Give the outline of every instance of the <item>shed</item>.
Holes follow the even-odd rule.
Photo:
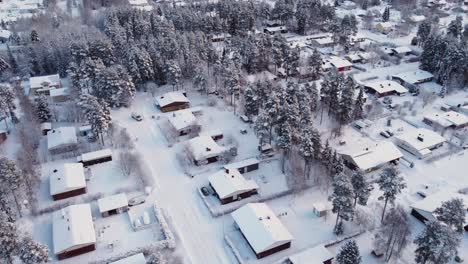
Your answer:
[[[52,123],[48,122],[43,122],[45,123],[41,123],[40,127],[42,134],[43,135],[47,135],[47,134],[51,129],[52,131]]]
[[[184,93],[180,92],[168,92],[156,98],[156,102],[159,108],[162,112],[169,112],[188,108],[190,104],[189,100]]]
[[[383,34],[387,34],[391,32],[393,29],[393,24],[389,22],[380,22],[376,24],[375,27],[377,31]]]
[[[207,136],[199,136],[188,141],[187,144],[188,149],[192,157],[195,164],[200,165],[216,162],[222,154],[226,149],[218,145],[211,137]]]
[[[128,211],[128,201],[127,197],[125,193],[121,193],[115,195],[109,196],[99,199],[98,198],[98,203],[99,211],[102,216],[103,217],[107,217],[115,214],[119,214]]]
[[[326,216],[328,212],[331,209],[331,205],[328,203],[327,203],[318,202],[313,204],[313,212],[317,217],[321,217]]]
[[[54,200],[59,200],[68,198],[72,197],[86,193],[86,182],[85,178],[83,165],[80,163],[66,163],[53,170],[49,177],[50,190],[50,194]]]
[[[70,94],[68,88],[56,88],[58,89],[53,89],[49,91],[50,99],[51,97],[52,102],[58,103],[59,102],[64,102],[68,100]]]
[[[76,131],[75,127],[62,127],[56,128],[51,130],[47,132],[47,147],[49,151],[54,154],[66,152],[76,150],[78,146],[78,141],[76,135]]]
[[[228,164],[223,167],[226,169],[234,169],[238,170],[241,174],[255,170],[258,170],[259,166],[259,160],[256,158],[251,158]]]
[[[283,34],[288,32],[288,30],[286,26],[278,26],[274,27],[268,27],[264,28],[264,33],[271,34],[269,35]]]
[[[52,230],[53,240],[53,247],[54,253],[59,260],[72,257],[95,250],[96,246],[96,236],[91,212],[91,208],[89,204],[78,204],[74,205],[71,205],[62,209],[58,210],[53,213],[53,226]]]
[[[373,146],[366,147],[362,149],[350,149],[339,152],[343,159],[345,165],[351,169],[355,170],[359,170],[365,172],[369,172],[376,169],[388,164],[395,163],[400,159],[403,155],[395,145],[391,142],[387,141],[383,141]]]
[[[112,159],[112,151],[109,149],[104,149],[102,150],[95,151],[84,153],[82,154],[77,157],[77,162],[81,162],[84,166],[88,166],[105,162],[113,160]]]
[[[416,128],[418,129],[413,129],[395,137],[396,143],[399,147],[409,152],[417,157],[421,159],[428,157],[432,152],[432,150],[436,149],[442,146],[446,140],[441,136],[435,132],[424,128]]]
[[[270,255],[290,247],[293,239],[292,236],[273,211],[264,203],[249,203],[231,213],[236,225],[240,230],[242,234],[258,258],[262,258]]]
[[[410,15],[410,19],[413,23],[417,23],[422,22],[426,20],[426,17],[423,15],[412,15],[411,17]]]
[[[208,179],[210,183],[210,186],[214,189],[217,196],[223,205],[225,204],[249,197],[257,193],[259,187],[254,180],[249,180],[245,179],[243,175],[236,169],[225,169],[219,171],[216,173],[209,176]]]
[[[117,261],[112,262],[109,264],[145,264],[147,263],[143,253],[139,253],[119,260]]]
[[[288,258],[291,264],[332,264],[332,260],[335,256],[327,249],[326,249],[324,245],[317,245],[319,246],[312,247],[300,252],[293,255]]]

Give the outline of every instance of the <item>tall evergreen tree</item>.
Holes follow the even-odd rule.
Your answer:
[[[353,191],[353,187],[350,180],[348,176],[344,174],[339,174],[334,177],[332,185],[333,187],[333,192],[329,199],[332,201],[332,207],[333,205],[332,211],[337,214],[337,217],[335,225],[335,230],[339,226],[339,222],[344,221],[342,220],[349,221],[354,213],[353,204],[353,198],[354,196]]]
[[[384,206],[381,220],[383,221],[388,201],[393,205],[396,197],[406,186],[403,177],[399,176],[399,172],[396,168],[392,166],[393,167],[386,168],[382,171],[377,182],[380,188],[383,193],[381,197],[384,201]]]
[[[357,98],[354,105],[352,116],[353,119],[355,120],[363,118],[364,108],[365,100],[363,90],[364,89],[360,88],[359,91]]]
[[[366,180],[364,176],[361,172],[356,172],[352,175],[351,180],[351,182],[353,187],[354,197],[354,205],[355,207],[358,201],[360,203],[359,204],[364,206],[367,205],[367,202],[370,195],[370,185]]]
[[[462,199],[454,199],[443,202],[441,206],[437,208],[434,212],[434,214],[439,221],[446,224],[449,227],[459,232],[463,232],[463,228],[465,223],[466,208],[464,204]]]
[[[430,263],[443,264],[449,263],[453,257],[457,254],[460,241],[460,237],[448,228],[437,221],[432,221],[427,223],[424,231],[415,238],[414,242],[417,247],[415,251],[415,262],[419,264],[426,264]]]
[[[40,264],[48,262],[49,257],[48,256],[48,247],[37,242],[36,242],[29,237],[25,237],[21,242],[19,246],[19,257],[24,264]]]
[[[14,257],[18,254],[20,243],[20,239],[18,235],[18,231],[15,223],[9,221],[5,218],[1,218],[0,221],[0,259],[5,260],[5,263],[12,264]]]
[[[360,256],[359,249],[355,240],[347,240],[340,250],[336,257],[336,260],[337,264],[358,264],[362,263],[362,257]]]
[[[42,95],[37,98],[36,99],[36,104],[35,106],[36,114],[40,122],[45,122],[49,121],[52,116],[47,99],[44,95]]]

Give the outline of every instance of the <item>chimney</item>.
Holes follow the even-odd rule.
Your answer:
[[[208,152],[212,150],[208,147],[206,147],[206,151],[208,151]]]
[[[419,141],[423,142],[424,140],[423,136],[420,134],[419,134],[417,138]]]
[[[56,172],[59,170],[55,169],[53,171],[54,173],[58,173]]]

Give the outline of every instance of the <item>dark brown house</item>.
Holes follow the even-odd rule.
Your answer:
[[[163,112],[170,112],[184,109],[189,108],[190,104],[190,102],[186,96],[186,94],[181,92],[169,92],[167,93],[162,95],[156,98],[156,103],[158,108]]]
[[[80,163],[66,163],[61,166],[52,170],[49,178],[50,184],[50,193],[54,201],[68,198],[86,193],[86,182],[83,165]]]

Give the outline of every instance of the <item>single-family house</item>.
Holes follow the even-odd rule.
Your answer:
[[[61,82],[59,74],[56,74],[52,75],[32,77],[31,77],[29,82],[29,91],[26,93],[29,95],[34,95],[41,94],[50,95],[50,90],[58,88],[61,88]]]
[[[190,104],[189,100],[184,93],[180,92],[168,92],[156,98],[156,102],[159,109],[163,112],[169,112],[188,108]]]
[[[52,153],[52,154],[56,154],[76,150],[78,147],[78,142],[76,134],[76,130],[75,127],[60,127],[51,130],[47,132],[47,145],[48,151]]]
[[[148,0],[128,0],[129,3],[133,8],[144,11],[150,11],[154,8],[148,2]]]
[[[226,169],[235,169],[239,171],[241,174],[246,173],[251,171],[258,170],[259,166],[259,160],[256,158],[250,158],[244,160],[228,164],[223,167]]]
[[[401,84],[407,88],[411,90],[412,90],[416,89],[419,84],[432,81],[434,77],[432,74],[426,71],[420,70],[416,70],[418,71],[405,72],[398,74],[392,76],[392,80],[398,81]]]
[[[364,84],[364,88],[367,93],[373,94],[377,97],[382,97],[392,95],[396,95],[400,96],[405,95],[408,91],[407,89],[398,83],[394,81],[384,80],[381,80],[377,81],[371,82]]]
[[[169,123],[173,129],[177,134],[179,136],[187,135],[193,131],[195,132],[199,130],[200,129],[200,125],[198,123],[196,118],[192,112],[188,109],[184,109],[182,110],[174,111],[170,113],[167,114],[167,116]]]
[[[333,47],[335,44],[335,42],[332,37],[328,36],[326,37],[320,38],[316,38],[311,40],[312,45],[313,45],[317,47],[323,48],[328,47]]]
[[[394,55],[405,56],[409,55],[413,52],[412,51],[409,47],[405,46],[398,46],[400,47],[393,48],[391,49]]]
[[[83,166],[88,166],[105,162],[113,160],[112,159],[112,151],[109,149],[103,149],[101,150],[100,150],[84,153],[78,156],[76,161],[83,164]]]
[[[127,197],[125,193],[120,193],[118,194],[109,196],[99,199],[98,198],[98,203],[99,211],[102,217],[106,217],[117,214],[123,213],[127,211],[129,206]]]
[[[187,146],[193,160],[196,165],[201,165],[210,163],[218,161],[219,157],[223,154],[226,149],[220,146],[214,141],[212,137],[208,136],[199,136],[188,141]]]
[[[53,89],[49,91],[49,95],[51,99],[51,101],[56,103],[68,101],[70,95],[69,90],[68,88],[56,88],[58,89]]]
[[[449,128],[458,129],[468,126],[468,116],[464,115],[463,113],[459,113],[454,111],[447,111],[449,112],[437,113],[429,114],[424,116],[423,122],[432,127],[438,129],[445,129]]]
[[[409,16],[411,17],[409,18],[411,22],[415,23],[419,23],[425,21],[426,19],[427,18],[423,15],[411,15],[413,16]]]
[[[232,37],[229,33],[222,33],[220,34],[215,34],[211,36],[211,42],[215,43],[216,42],[222,42]]]
[[[12,35],[10,31],[2,29],[0,29],[0,43],[5,43],[10,40],[11,35]]]
[[[143,253],[139,253],[137,254],[123,258],[117,261],[112,262],[109,264],[146,264],[147,262],[145,258]]]
[[[387,141],[384,141],[379,143],[374,146],[366,147],[362,149],[351,149],[340,151],[339,152],[343,159],[345,165],[351,169],[355,170],[359,170],[363,172],[369,172],[376,169],[389,164],[395,164],[403,155],[395,145],[391,142]]]
[[[349,0],[342,2],[340,6],[342,8],[347,10],[351,10],[356,8],[357,6],[355,2],[349,1],[347,1]]]
[[[213,189],[215,191],[216,195],[221,202],[221,204],[225,204],[249,197],[257,193],[259,188],[254,180],[248,180],[236,169],[223,169],[209,176],[208,178],[210,185]]]
[[[377,31],[383,34],[387,34],[391,32],[393,29],[393,24],[389,22],[380,22],[376,24],[375,27]]]
[[[53,226],[52,230],[53,236],[53,251],[59,260],[69,258],[95,250],[96,246],[96,236],[91,212],[91,208],[89,204],[75,204],[56,211],[53,214]]]
[[[333,261],[334,255],[323,245],[317,245],[319,246],[312,247],[288,257],[289,264],[332,264],[332,259]]]
[[[335,56],[331,56],[327,61],[333,68],[339,72],[341,72],[351,70],[353,64],[347,60]]]
[[[266,33],[272,35],[280,34],[284,34],[288,32],[288,30],[286,26],[277,26],[275,27],[268,27],[264,28],[264,33]]]
[[[402,134],[395,136],[395,141],[398,146],[414,155],[420,159],[426,158],[432,154],[432,150],[436,149],[442,146],[446,140],[441,136],[435,132],[431,130],[423,128],[416,128],[408,131]]]
[[[377,58],[378,56],[378,54],[374,52],[360,52],[359,54],[358,52],[358,56],[361,58],[361,62],[364,63],[365,63],[373,59],[373,58]]]
[[[86,193],[86,181],[84,171],[83,164],[79,163],[66,163],[54,169],[53,170],[49,177],[50,189],[50,194],[54,201],[76,196]]]
[[[254,252],[257,258],[262,258],[270,255],[290,247],[293,237],[272,210],[264,203],[250,203],[238,209],[231,214],[235,222],[236,227],[240,230],[242,234]]]
[[[433,214],[436,209],[442,205],[442,203],[453,199],[460,199],[463,201],[466,211],[468,211],[468,196],[457,192],[455,190],[445,189],[429,195],[422,200],[416,202],[411,205],[412,210],[411,213],[412,215],[422,222],[425,223],[429,221],[436,221],[435,215]]]
[[[0,129],[0,143],[3,143],[5,140],[6,142],[6,140],[8,136],[8,134],[6,130]]]

